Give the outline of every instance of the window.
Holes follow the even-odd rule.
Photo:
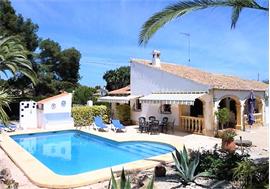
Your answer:
[[[161,107],[161,113],[164,114],[171,114],[171,105],[169,104],[163,104]]]
[[[42,110],[44,109],[44,105],[42,104],[37,104],[37,109]]]
[[[51,109],[53,109],[53,111],[56,107],[56,104],[54,103],[52,104],[51,105]]]
[[[64,107],[66,106],[66,101],[64,100],[62,101],[61,102],[61,106]]]
[[[136,99],[136,100],[133,106],[134,111],[141,111],[142,107],[142,105],[139,100],[140,99]]]

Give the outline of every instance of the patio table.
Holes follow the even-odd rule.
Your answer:
[[[151,121],[145,121],[145,125],[141,126],[141,133],[145,132],[148,133],[151,131]],[[167,123],[166,125],[161,122],[158,120],[159,122],[158,127],[159,125],[159,131],[160,129],[161,133],[166,133],[167,129],[168,131],[168,127]]]

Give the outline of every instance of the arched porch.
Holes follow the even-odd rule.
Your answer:
[[[227,108],[229,111],[229,121],[228,123],[224,125],[223,129],[228,128],[240,129],[243,127],[241,126],[242,124],[243,117],[242,108],[243,110],[241,101],[237,96],[231,95],[227,95],[222,97],[221,97],[217,103],[218,107],[217,106],[217,110],[224,108]],[[221,124],[217,122],[217,129],[222,129],[221,126]]]

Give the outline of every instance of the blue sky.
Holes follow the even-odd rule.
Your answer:
[[[71,47],[77,48],[82,53],[80,73],[82,77],[80,84],[91,86],[106,84],[102,77],[106,70],[113,69],[123,65],[128,65],[130,58],[138,58],[151,59],[151,51],[158,48],[161,52],[161,59],[163,61],[192,66],[207,71],[238,76],[245,79],[257,79],[258,72],[261,80],[268,78],[268,13],[262,11],[244,10],[240,16],[236,29],[230,30],[230,23],[231,9],[225,8],[218,8],[198,11],[170,23],[155,34],[146,47],[138,47],[138,37],[142,24],[153,14],[168,5],[178,1],[156,0],[45,0],[11,0],[13,6],[17,12],[22,14],[26,18],[31,18],[33,22],[39,25],[38,35],[44,39],[50,38],[60,43],[63,49]],[[188,64],[188,43],[187,38],[180,32],[190,33],[191,37],[191,62]]]

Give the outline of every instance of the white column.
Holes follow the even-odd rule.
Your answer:
[[[245,100],[240,101],[240,104],[235,105],[237,106],[237,122],[236,129],[243,130],[244,130],[244,120],[245,122],[244,117],[244,112]]]
[[[266,121],[266,116],[265,118],[266,115],[265,110],[266,112],[265,104],[265,100],[263,99],[261,100],[262,108],[261,106],[262,110],[262,113],[261,111],[262,115],[262,125],[265,126],[266,124],[265,119]]]
[[[219,111],[218,110],[220,101],[216,101],[215,103],[214,101],[214,106],[213,111],[214,121],[213,126],[214,124],[214,130],[217,131],[218,129],[218,120],[215,114],[215,112]]]

